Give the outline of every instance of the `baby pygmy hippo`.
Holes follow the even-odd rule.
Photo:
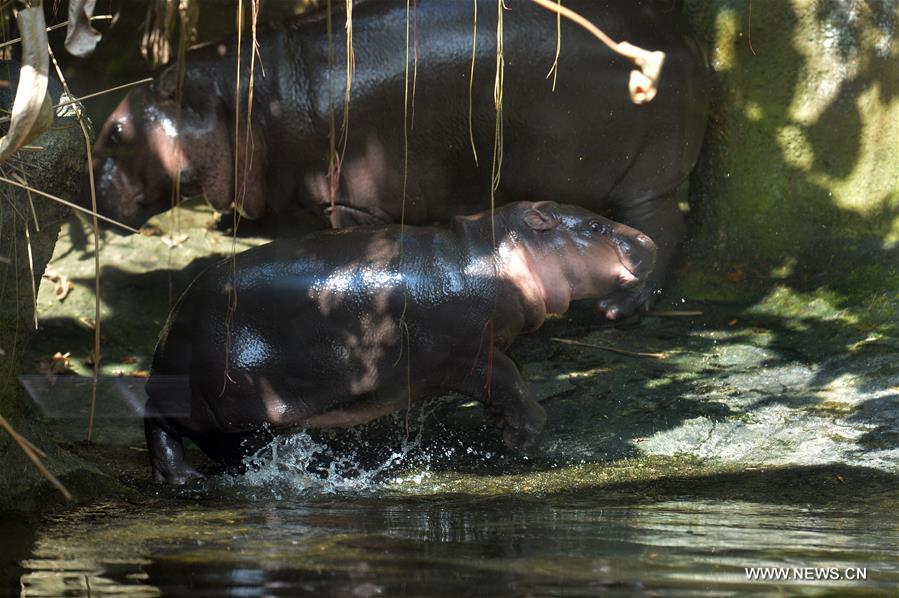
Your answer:
[[[389,225],[325,231],[257,247],[214,265],[197,277],[179,300],[161,334],[147,387],[145,430],[155,480],[179,484],[199,474],[185,461],[182,437],[189,437],[212,458],[221,461],[237,453],[240,441],[267,424],[275,431],[311,427],[347,427],[365,423],[427,396],[453,390],[479,400],[498,419],[507,447],[526,450],[539,442],[546,416],[513,361],[504,352],[518,334],[539,328],[548,314],[563,314],[573,299],[600,298],[611,316],[617,303],[645,294],[657,249],[646,235],[578,207],[547,202],[520,202],[474,216],[459,218],[448,228]]]

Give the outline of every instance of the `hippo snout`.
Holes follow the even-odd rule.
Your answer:
[[[616,251],[623,266],[636,278],[640,280],[647,280],[654,267],[657,251],[657,247],[650,237],[633,229],[621,226],[625,231],[616,231],[615,238]]]

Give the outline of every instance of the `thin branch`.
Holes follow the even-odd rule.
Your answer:
[[[47,32],[63,28],[68,26],[69,22],[68,20],[46,28]],[[17,43],[21,42],[21,37],[0,43],[0,49],[13,45]],[[99,15],[91,18],[92,21],[97,20],[112,20],[114,15]]]
[[[620,349],[608,346],[581,342],[572,340],[553,337],[550,340],[561,344],[589,348],[611,352],[632,357],[643,357],[663,360],[667,358],[667,355],[663,353],[633,352]]]
[[[59,490],[66,500],[73,501],[73,496],[69,491],[46,467],[41,461],[40,456],[47,457],[44,453],[36,449],[33,444],[19,434],[15,430],[4,417],[0,414],[0,427],[6,431],[18,445],[32,463],[45,478]]]
[[[86,214],[92,216],[133,233],[139,233],[138,230],[129,226],[102,215],[96,212],[73,203],[58,197],[5,177],[0,176],[0,183],[6,183],[26,190]]]
[[[76,98],[71,97],[67,100],[58,103],[52,106],[54,109],[74,104],[80,103],[84,100],[91,99],[103,95],[115,92],[123,89],[148,83],[153,81],[153,78],[147,78],[131,82]],[[11,117],[0,118],[0,123],[4,123],[9,121]]]

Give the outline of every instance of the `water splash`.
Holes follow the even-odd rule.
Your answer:
[[[439,484],[429,484],[434,478],[434,469],[448,463],[487,463],[499,456],[495,448],[477,440],[485,438],[481,430],[456,430],[445,422],[445,413],[435,416],[435,412],[445,412],[445,402],[432,401],[413,408],[410,430],[407,434],[405,412],[398,412],[371,425],[342,430],[314,430],[279,436],[262,448],[243,460],[244,473],[223,475],[211,483],[255,495],[261,491],[267,496],[280,500],[291,497],[337,494],[419,494],[439,491]]]

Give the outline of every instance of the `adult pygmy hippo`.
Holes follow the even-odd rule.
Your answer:
[[[513,448],[529,448],[538,442],[546,417],[514,363],[504,352],[518,334],[539,328],[548,314],[563,314],[573,299],[645,294],[657,249],[646,235],[577,207],[549,202],[520,202],[481,215],[457,218],[449,228],[376,226],[315,233],[298,239],[275,241],[214,265],[201,274],[178,301],[160,337],[147,387],[145,430],[155,480],[179,484],[197,474],[185,461],[181,437],[190,437],[213,459],[224,460],[235,453],[242,438],[267,424],[276,430],[300,427],[345,427],[362,424],[438,391],[456,391],[483,401],[502,426],[505,444]],[[236,299],[234,311],[229,316],[229,302]]]
[[[406,224],[432,224],[488,207],[495,122],[494,92],[497,2],[480,3],[477,27],[477,57],[471,105],[469,99],[473,22],[472,3],[459,0],[421,0],[415,11],[409,56],[418,56],[408,135],[408,181],[404,186],[404,99],[406,59],[406,6],[402,1],[356,2],[352,19],[356,69],[351,96],[347,145],[333,199],[329,182],[329,105],[334,108],[339,137],[345,84],[343,14],[335,15],[333,26],[334,65],[329,80],[327,27],[323,13],[302,17],[281,26],[260,30],[251,122],[252,150],[249,164],[243,141],[237,146],[243,213],[252,218],[299,203],[324,215],[333,227],[399,222],[404,208]],[[563,19],[557,89],[545,78],[556,49],[556,16],[526,0],[504,0],[504,141],[498,203],[544,196],[604,213],[649,235],[660,247],[656,272],[663,272],[683,231],[682,217],[671,194],[695,164],[707,118],[707,69],[704,55],[675,0],[592,0],[571,6],[615,38],[667,54],[656,98],[646,105],[632,104],[627,93],[631,65],[580,28]],[[243,78],[239,102],[235,102],[235,40],[200,47],[188,54],[179,116],[174,67],[161,71],[151,86],[132,90],[105,124],[99,136],[93,160],[101,213],[134,226],[171,207],[172,177],[180,168],[182,193],[205,196],[216,209],[230,209],[235,199],[235,107],[246,117],[250,39],[242,51]],[[469,105],[474,142],[480,161],[476,162],[469,137]]]

